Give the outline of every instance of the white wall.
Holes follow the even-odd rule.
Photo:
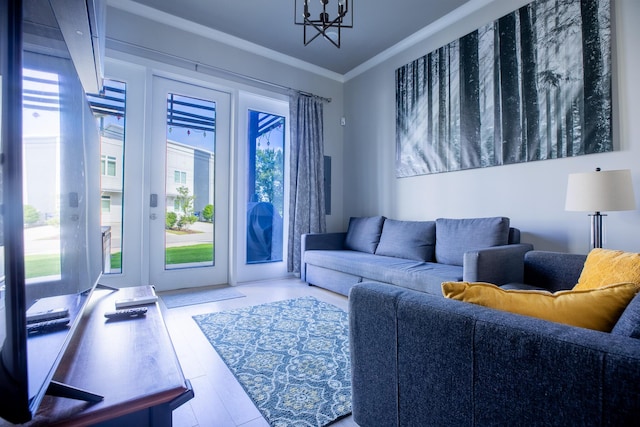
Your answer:
[[[218,42],[209,37],[207,29],[166,16],[160,13],[153,13],[154,21],[120,9],[109,7],[107,13],[107,56],[120,60],[148,65],[148,60],[166,62],[169,67],[160,67],[163,72],[170,68],[175,75],[175,70],[185,66],[185,59],[284,86],[330,98],[332,102],[324,104],[324,120],[325,154],[332,157],[332,215],[327,216],[327,225],[330,229],[341,228],[343,223],[342,160],[343,132],[339,122],[343,114],[343,88],[342,77],[331,73],[312,72]],[[210,69],[208,71],[201,67],[197,73],[193,68],[183,70],[188,81],[200,80],[213,83],[217,89],[225,90],[236,96],[239,89],[265,95],[271,90],[282,96],[283,91]],[[146,58],[136,61],[132,56],[138,55]],[[163,57],[157,51],[169,55]],[[309,65],[308,69],[317,68]],[[166,20],[170,25],[161,22]]]
[[[393,218],[406,220],[503,215],[511,218],[512,225],[521,229],[524,241],[532,243],[539,249],[586,253],[589,249],[589,219],[586,213],[564,211],[566,185],[568,173],[593,171],[597,166],[603,169],[632,169],[637,206],[640,199],[640,85],[637,75],[640,68],[640,3],[636,0],[612,0],[614,35],[613,57],[614,67],[614,136],[615,152],[413,177],[399,179],[395,177],[395,70],[399,67],[525,4],[528,0],[497,0],[345,83],[345,114],[347,122],[344,140],[344,219],[341,229],[346,229],[346,219],[350,216],[381,214]],[[606,247],[640,252],[640,210],[624,212],[610,212],[605,219]]]

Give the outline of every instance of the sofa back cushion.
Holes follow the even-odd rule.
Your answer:
[[[351,217],[349,223],[347,233],[345,239],[345,248],[352,250],[370,253],[374,254],[379,242],[385,217],[381,216],[375,216],[373,217]]]
[[[382,233],[375,254],[419,261],[433,261],[435,253],[436,233],[436,226],[434,221],[402,221],[390,219],[386,219],[383,224]]]
[[[478,218],[458,219],[440,218],[436,220],[436,235],[435,258],[438,263],[463,266],[464,252],[508,244],[510,224],[509,218],[503,217],[489,217],[487,218]]]
[[[613,334],[625,336],[633,338],[640,339],[640,294],[637,294],[624,311],[611,332]]]

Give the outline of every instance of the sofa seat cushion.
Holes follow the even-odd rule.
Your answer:
[[[436,236],[435,259],[438,263],[462,266],[465,252],[508,244],[510,227],[510,219],[505,217],[490,217],[488,218],[472,218],[460,219],[440,218],[436,220]]]
[[[544,291],[529,291],[505,290],[492,284],[484,283],[454,282],[442,283],[442,292],[445,297],[513,313],[539,318],[555,322],[606,332],[611,332],[618,320],[629,303],[638,292],[640,286],[633,283],[622,283],[589,290],[548,292]]]
[[[385,217],[381,216],[376,216],[372,217],[351,217],[349,223],[345,240],[345,248],[350,250],[366,252],[373,254],[377,248],[380,238]]]
[[[420,261],[428,261],[430,262],[434,260],[436,237],[436,228],[435,221],[402,221],[390,219],[385,219],[379,243],[375,252],[378,255],[388,256]]]
[[[316,265],[361,277],[367,280],[392,284],[403,287],[439,295],[441,294],[441,283],[447,281],[457,281],[462,280],[463,269],[459,266],[446,265],[371,254],[357,251],[341,250],[313,250],[305,252],[304,262],[312,265]]]

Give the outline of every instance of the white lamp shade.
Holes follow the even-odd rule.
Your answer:
[[[565,209],[569,211],[591,211],[595,212],[612,211],[635,210],[636,206],[630,170],[613,170],[609,171],[600,171],[570,174],[568,180]]]

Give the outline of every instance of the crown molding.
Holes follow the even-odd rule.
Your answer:
[[[350,80],[391,58],[396,55],[401,53],[417,44],[426,40],[441,31],[478,11],[496,0],[471,0],[451,12],[389,48],[346,73],[344,76],[345,83]]]
[[[141,4],[131,0],[107,0],[108,6],[139,16],[188,32],[285,64],[342,83],[346,82],[371,69],[398,54],[422,42],[496,1],[497,0],[471,0],[451,12],[358,66],[343,75],[264,47],[228,34],[158,10]]]

